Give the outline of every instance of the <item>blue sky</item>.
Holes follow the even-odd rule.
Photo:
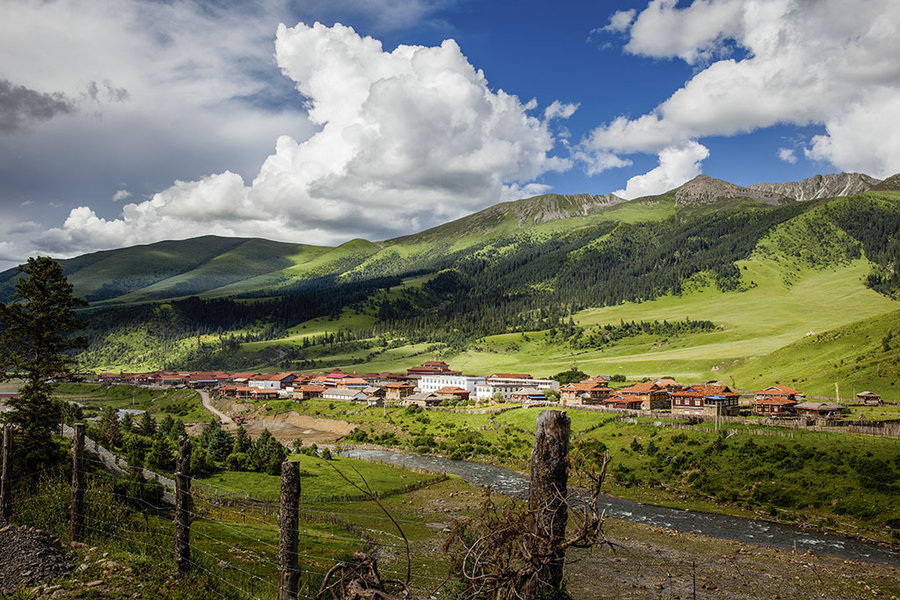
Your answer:
[[[269,0],[253,5],[212,0],[96,0],[1,0],[5,8],[0,37],[0,266],[10,266],[37,252],[63,257],[95,250],[212,233],[334,245],[355,237],[383,239],[420,230],[500,202],[544,192],[618,194],[629,198],[673,188],[701,172],[742,185],[803,179],[818,173],[860,171],[881,178],[900,170],[900,31],[900,4],[891,0],[861,0],[849,12],[843,0],[727,0],[599,2],[404,0]]]

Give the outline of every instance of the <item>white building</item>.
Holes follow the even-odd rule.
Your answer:
[[[359,402],[363,402],[367,401],[367,395],[360,390],[335,388],[327,388],[322,394],[321,398],[327,400],[355,401]]]
[[[467,390],[474,395],[477,386],[486,383],[486,377],[482,376],[473,376],[442,374],[436,374],[434,375],[422,375],[418,382],[417,386],[422,393],[432,393],[444,387],[456,387]]]
[[[489,400],[493,398],[495,393],[501,393],[504,401],[511,401],[512,394],[526,387],[535,388],[539,390],[553,389],[556,390],[560,387],[558,381],[547,379],[507,378],[488,377],[485,382],[476,386],[475,391],[475,396],[480,400]]]

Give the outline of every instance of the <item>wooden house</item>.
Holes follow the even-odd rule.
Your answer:
[[[670,392],[672,414],[688,414],[708,416],[722,415],[735,416],[739,414],[739,401],[740,395],[732,391],[728,386],[720,385],[694,385],[675,392]]]
[[[643,410],[668,410],[671,406],[671,401],[669,396],[667,387],[656,382],[640,382],[628,387],[617,390],[617,394],[631,398],[638,398],[641,402],[640,408]]]

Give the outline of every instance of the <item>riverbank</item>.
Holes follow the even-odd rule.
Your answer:
[[[601,500],[601,507],[608,516],[686,533],[696,533],[741,543],[767,546],[801,552],[815,552],[843,559],[878,563],[900,568],[900,551],[888,545],[767,521],[714,513],[702,513],[674,508],[642,504],[614,496],[604,495]],[[381,450],[352,449],[346,448],[340,452],[345,456],[403,466],[437,471],[459,476],[477,487],[490,486],[494,492],[514,497],[524,497],[528,487],[528,478],[524,474],[501,467],[474,462],[452,460],[441,457],[397,452],[385,449]]]

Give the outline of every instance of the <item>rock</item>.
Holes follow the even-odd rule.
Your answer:
[[[95,580],[85,584],[85,587],[89,587],[89,588],[93,587],[97,587],[103,584],[103,580]]]

